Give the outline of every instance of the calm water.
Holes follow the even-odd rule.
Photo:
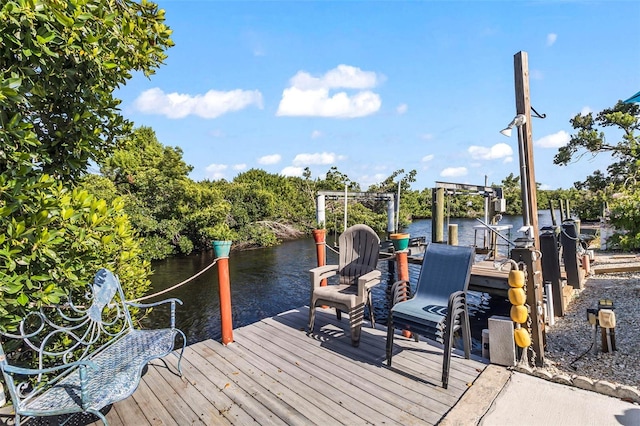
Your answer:
[[[231,253],[229,261],[233,320],[233,328],[243,326],[294,308],[308,305],[310,288],[308,270],[316,266],[315,242],[311,238],[282,243],[278,247]],[[159,298],[178,297],[185,303],[177,308],[177,324],[187,335],[190,344],[210,338],[218,341],[221,337],[217,271],[216,265],[195,280]],[[152,281],[153,291],[160,291],[186,279],[212,263],[214,256],[212,251],[187,257],[175,258],[155,263]],[[473,344],[473,352],[480,354],[481,329],[487,328],[487,318],[492,315],[507,315],[510,307],[508,301],[471,291],[469,297]],[[383,275],[383,283],[372,290],[376,320],[383,324],[388,308],[385,294],[386,286],[396,279],[387,269],[387,262],[380,262],[379,267]],[[474,227],[480,223],[470,219],[452,219],[449,223],[457,223],[459,227],[459,245],[473,245]],[[430,242],[431,234],[431,219],[414,221],[405,231],[413,236],[425,236]],[[146,321],[159,325],[168,324],[168,312],[163,309],[155,309]],[[513,224],[511,239],[517,238],[517,230],[522,224],[520,217],[505,217],[500,224]],[[551,224],[549,211],[541,211],[539,217],[540,227]],[[419,273],[419,265],[409,265],[410,282],[415,283]],[[327,250],[327,263],[337,263],[337,257],[332,251]],[[327,237],[329,245],[333,242],[333,235]]]

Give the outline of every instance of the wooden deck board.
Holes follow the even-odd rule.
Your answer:
[[[368,360],[355,359],[350,360],[348,355],[334,351],[328,352],[321,348],[321,342],[316,347],[316,351],[308,350],[312,347],[305,341],[291,341],[287,342],[280,339],[273,343],[285,345],[303,346],[308,351],[302,357],[309,366],[310,375],[316,378],[321,378],[329,384],[346,381],[352,386],[342,389],[358,400],[355,406],[359,408],[361,415],[366,415],[363,411],[364,407],[368,407],[368,415],[374,414],[373,418],[367,417],[367,421],[375,422],[377,417],[378,422],[382,421],[381,416],[385,416],[391,411],[399,409],[407,412],[407,416],[399,421],[405,424],[410,424],[429,420],[436,421],[430,407],[414,404],[411,400],[414,395],[409,395],[405,392],[400,392],[396,383],[391,384],[385,377],[385,368],[381,368],[380,364],[372,366]],[[315,340],[313,337],[307,337],[305,333],[298,332],[305,339]],[[350,338],[344,339],[345,345],[351,348]],[[393,423],[395,419],[389,418],[386,423]],[[377,380],[371,381],[372,374]],[[322,330],[327,329],[326,325]]]
[[[406,378],[387,368],[379,369],[385,361],[386,353],[386,330],[380,327],[376,332],[367,328],[368,333],[362,333],[360,348],[353,348],[350,343],[350,337],[347,331],[342,331],[343,327],[347,328],[348,318],[338,322],[333,313],[325,317],[328,324],[332,324],[334,328],[323,327],[322,331],[327,335],[317,337],[324,340],[324,345],[330,347],[339,343],[329,341],[327,336],[335,337],[342,341],[339,351],[332,347],[333,352],[343,353],[348,360],[360,360],[374,366],[372,373],[387,377],[398,385],[407,386],[415,393],[418,389],[415,385],[415,378]],[[412,339],[401,338],[397,333],[394,342],[394,360],[402,362],[404,357],[396,358],[395,354],[407,350],[406,355],[413,350],[421,352],[429,351],[429,356],[420,357],[421,363],[420,380],[429,381],[435,385],[440,385],[442,362],[442,351],[441,347],[432,346],[424,342],[416,342]],[[477,375],[476,367],[462,363],[451,369],[451,381],[450,386],[458,386],[460,390],[466,389],[466,381],[470,379],[469,375],[461,376],[458,381],[465,381],[464,386],[456,381],[461,370]],[[286,322],[293,319],[290,315],[295,311],[291,311],[263,322],[271,324],[273,320]],[[448,395],[446,391],[437,386],[435,392],[439,395]],[[306,338],[305,333],[294,333],[299,338]],[[429,394],[433,395],[433,390],[429,389]],[[450,397],[445,403],[451,403]],[[455,355],[452,362],[457,362]],[[319,322],[316,326],[317,333]],[[406,371],[411,374],[411,369]]]
[[[143,383],[150,391],[154,393],[164,409],[169,413],[178,424],[183,425],[189,424],[192,425],[205,425],[206,423],[202,420],[201,416],[192,409],[187,402],[183,400],[180,394],[175,391],[163,377],[160,372],[161,366],[154,368],[150,368],[148,373],[143,376]]]
[[[333,354],[313,347],[310,342],[306,343],[289,340],[273,333],[266,333],[264,338],[269,338],[278,346],[285,348],[298,348],[293,356],[287,359],[291,363],[301,365],[304,370],[308,372],[314,386],[309,389],[311,395],[320,391],[314,385],[318,382],[324,382],[328,387],[332,385],[341,391],[339,404],[350,407],[357,407],[357,411],[351,411],[369,422],[384,422],[394,424],[393,419],[387,417],[386,412],[395,408],[379,399],[377,394],[372,398],[370,383],[363,380],[355,371],[359,371],[357,364],[342,361],[339,355]],[[331,397],[331,391],[324,396]],[[283,357],[287,354],[276,352]],[[340,386],[335,385],[340,382]]]
[[[475,360],[467,360],[457,355],[452,356],[449,389],[442,389],[440,381],[442,361],[442,347],[425,341],[416,342],[395,334],[393,368],[387,367],[385,361],[386,329],[378,324],[376,330],[363,325],[360,347],[352,348],[348,330],[348,315],[338,322],[333,310],[317,309],[315,332],[308,335],[305,330],[309,310],[304,306],[235,330],[235,342],[226,347],[218,342],[210,340],[191,345],[186,350],[182,363],[183,377],[176,375],[177,358],[172,355],[151,363],[134,395],[104,410],[111,425],[187,424],[226,425],[268,424],[273,425],[320,424],[325,425],[360,424],[437,424],[456,403],[486,365]],[[10,425],[14,422],[7,414],[10,410],[5,407],[0,412],[0,424]],[[71,424],[102,424],[94,418],[90,420],[77,418]],[[58,423],[52,419],[48,422],[30,420],[23,423],[29,425]]]

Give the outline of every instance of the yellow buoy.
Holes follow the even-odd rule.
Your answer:
[[[526,322],[528,317],[528,309],[523,305],[513,305],[510,310],[510,318],[515,322],[521,324]]]
[[[525,278],[524,271],[518,270],[512,270],[509,272],[508,279],[508,283],[510,287],[515,288],[521,288],[524,286],[525,282]]]
[[[514,330],[514,335],[515,341],[518,347],[523,348],[529,347],[531,344],[531,338],[529,333],[527,329],[523,328],[518,328]]]
[[[526,301],[526,295],[525,291],[521,288],[510,288],[508,291],[508,296],[509,300],[512,305],[524,305]]]

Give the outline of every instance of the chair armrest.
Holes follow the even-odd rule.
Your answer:
[[[312,288],[319,287],[322,280],[337,274],[340,265],[325,265],[314,268],[310,270],[310,279],[312,284]]]
[[[175,328],[175,309],[176,303],[182,305],[183,303],[180,299],[174,298],[170,298],[161,301],[150,303],[144,304],[133,302],[125,301],[124,303],[125,305],[137,308],[148,308],[157,306],[168,303],[171,303],[170,319],[171,329]]]
[[[368,290],[372,287],[376,285],[380,284],[380,278],[383,273],[375,269],[367,273],[358,277],[358,289],[362,286]]]
[[[381,281],[380,276],[381,278],[381,272],[378,270],[373,270],[363,275],[358,278],[358,293],[360,297],[364,297],[366,291],[370,290],[373,286],[378,285]]]

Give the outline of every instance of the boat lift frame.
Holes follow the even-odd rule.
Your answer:
[[[326,223],[326,217],[325,202],[327,199],[334,200],[344,199],[344,229],[347,229],[347,203],[349,198],[354,199],[372,199],[382,201],[386,201],[387,205],[387,233],[395,232],[395,218],[397,210],[396,194],[392,193],[378,193],[356,192],[349,192],[345,187],[345,191],[318,191],[316,203],[316,219],[318,228],[324,228]]]

